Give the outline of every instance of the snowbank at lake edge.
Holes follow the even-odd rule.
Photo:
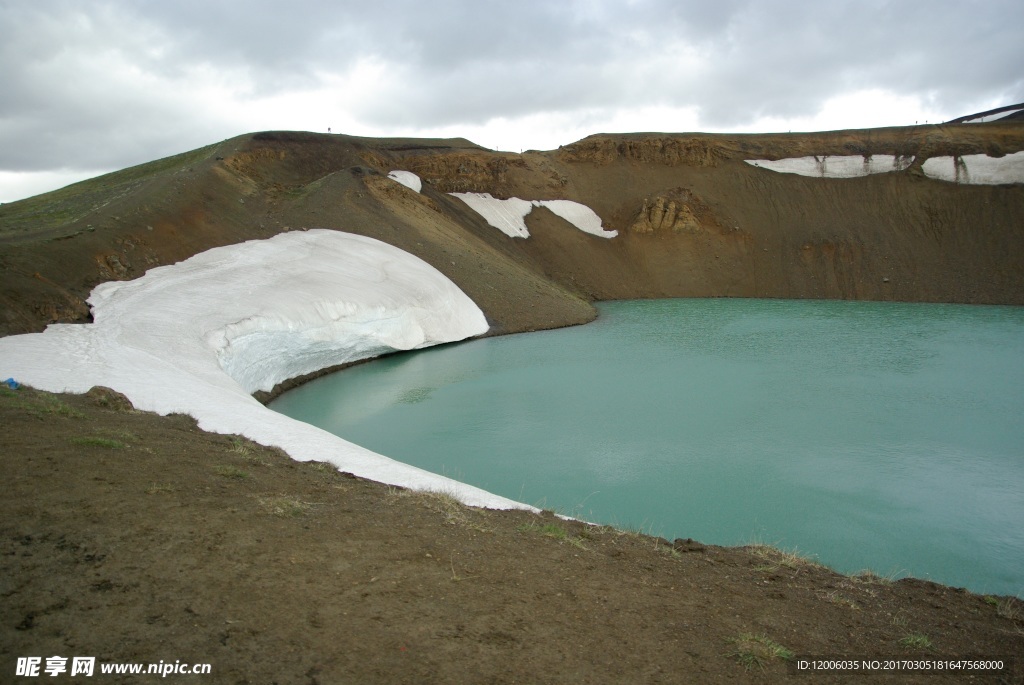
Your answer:
[[[183,413],[193,416],[204,431],[245,436],[261,444],[280,447],[298,461],[328,461],[340,469],[379,482],[415,489],[444,491],[473,506],[533,509],[474,487],[385,457],[264,407],[250,393],[304,373],[397,350],[415,349],[480,335],[489,328],[482,312],[456,285],[424,261],[391,245],[367,237],[320,229],[211,249],[173,265],[153,268],[138,280],[100,284],[89,297],[94,324],[53,324],[42,333],[0,338],[0,375],[45,391],[81,393],[102,384],[126,395],[138,409],[164,414]]]

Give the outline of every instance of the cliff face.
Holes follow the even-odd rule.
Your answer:
[[[743,135],[641,134],[593,136],[555,151],[517,154],[490,151],[463,140],[383,140],[289,132],[249,135],[0,207],[0,334],[35,331],[52,322],[88,320],[88,291],[103,280],[136,278],[153,266],[172,263],[208,248],[305,228],[326,227],[376,237],[419,256],[449,276],[484,309],[495,333],[582,323],[595,315],[588,301],[615,298],[712,296],[856,299],[1024,304],[1024,184],[970,186],[925,178],[923,161],[941,155],[986,154],[996,158],[1024,149],[1024,122],[1007,122],[801,134]],[[489,225],[450,192],[486,192],[500,198],[570,199],[591,207],[618,236],[609,240],[584,234],[546,209],[538,208],[526,218],[530,239],[511,239]],[[910,162],[904,170],[856,178],[813,178],[752,167],[744,159],[777,159],[814,155],[893,155]],[[386,178],[391,169],[411,170],[424,180],[420,195]]]

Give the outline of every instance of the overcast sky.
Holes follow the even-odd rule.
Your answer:
[[[0,201],[11,201],[105,172],[175,154],[244,133],[263,130],[306,130],[372,136],[462,136],[488,147],[506,150],[551,149],[597,132],[825,130],[933,122],[1024,100],[1024,3],[1019,0],[805,0],[584,0],[520,0],[513,2],[474,0],[231,0],[0,0]]]

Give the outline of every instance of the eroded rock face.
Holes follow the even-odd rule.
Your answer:
[[[420,177],[423,182],[444,193],[469,192],[489,192],[501,195],[509,192],[509,172],[514,168],[526,169],[526,163],[517,155],[483,152],[454,153],[443,155],[413,155],[397,158],[397,161],[389,161],[374,153],[368,152],[363,155],[367,162],[382,169],[396,164]]]
[[[568,162],[588,162],[603,165],[610,164],[619,159],[635,162],[651,163],[675,166],[682,165],[700,167],[715,167],[727,156],[712,143],[703,139],[672,136],[657,136],[632,139],[592,137],[562,148],[559,153],[562,160]]]
[[[629,232],[645,234],[660,232],[683,233],[693,234],[703,232],[718,224],[710,209],[695,194],[684,188],[679,188],[673,191],[644,199],[642,204],[629,227]]]
[[[651,200],[645,198],[641,210],[628,230],[638,233],[650,233],[658,231],[671,231],[676,233],[687,232],[693,233],[701,231],[701,227],[694,212],[685,201],[659,196]]]
[[[98,256],[97,261],[100,275],[118,279],[124,279],[129,275],[131,268],[131,263],[126,263],[122,255],[114,253],[104,256]]]

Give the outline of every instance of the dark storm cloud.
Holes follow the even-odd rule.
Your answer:
[[[354,97],[339,93],[350,119],[378,128],[464,126],[537,113],[573,116],[648,106],[697,107],[705,131],[747,125],[761,117],[812,117],[831,96],[875,88],[918,97],[952,117],[991,103],[1024,101],[1024,54],[1018,28],[1024,25],[1024,4],[1016,0],[981,2],[771,2],[747,0],[689,3],[676,0],[484,2],[457,0],[380,2],[153,0],[96,2],[0,0],[0,170],[119,167],[166,155],[245,131],[243,115],[275,95],[326,88],[325,74],[343,77],[360,65],[375,64],[381,77]]]

